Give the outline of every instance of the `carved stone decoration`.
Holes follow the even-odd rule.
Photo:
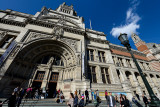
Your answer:
[[[77,56],[77,65],[81,65],[81,55],[79,53]]]
[[[9,15],[8,18],[9,19],[15,19],[17,17],[13,15]]]
[[[42,33],[31,32],[27,41],[27,42],[35,39],[46,38],[53,38],[55,36],[53,35],[41,34]]]
[[[75,40],[67,38],[62,38],[61,40],[68,44],[70,46],[74,49],[75,49],[76,52],[77,50],[77,40]]]
[[[58,21],[58,24],[64,25],[66,23],[65,19],[67,18],[65,16],[61,16]]]
[[[59,26],[57,26],[53,28],[54,30],[53,29],[54,34],[58,37],[56,38],[61,38],[62,35],[63,37],[64,32],[63,28]]]

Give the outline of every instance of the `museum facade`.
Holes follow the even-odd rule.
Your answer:
[[[51,98],[55,89],[61,89],[64,93],[65,97],[68,98],[70,92],[77,90],[83,93],[87,87],[90,92],[98,89],[100,93],[108,90],[109,92],[120,93],[126,93],[130,100],[136,91],[140,96],[145,93],[148,97],[148,93],[133,61],[128,51],[124,47],[110,43],[106,39],[106,35],[102,32],[97,31],[85,28],[84,18],[78,16],[72,5],[69,6],[63,3],[55,10],[49,8],[43,7],[40,12],[38,12],[34,15],[24,13],[15,11],[9,9],[5,10],[0,10],[0,83],[0,97],[6,97],[11,94],[14,88],[18,86],[25,88],[29,87],[42,88],[48,88]],[[134,34],[133,33],[132,38],[138,50],[132,50],[150,85],[155,93],[160,94],[160,69],[159,44],[147,44],[140,39],[138,35]],[[152,52],[153,49],[157,50]],[[102,94],[102,100],[104,97]]]

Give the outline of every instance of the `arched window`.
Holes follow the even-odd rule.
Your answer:
[[[61,58],[62,57],[60,57],[56,55],[46,55],[44,56],[37,61],[37,64],[45,64],[50,63],[48,62],[52,59],[51,58],[53,59],[52,64],[52,65],[63,66],[64,66],[64,64]]]

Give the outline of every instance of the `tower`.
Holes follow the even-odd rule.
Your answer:
[[[131,37],[133,41],[134,42],[136,47],[138,50],[139,51],[144,52],[142,53],[146,54],[147,59],[152,62],[150,63],[152,67],[152,69],[153,67],[155,71],[160,71],[160,69],[158,68],[160,65],[159,61],[157,59],[152,53],[149,48],[148,48],[146,43],[140,39],[140,37],[134,33],[133,33]]]
[[[148,54],[149,52],[149,50],[145,42],[141,40],[139,36],[133,33],[131,37],[134,42],[137,49],[145,54]]]

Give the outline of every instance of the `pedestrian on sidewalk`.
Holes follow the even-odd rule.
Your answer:
[[[18,93],[17,103],[17,107],[19,107],[23,98],[25,94],[25,91],[22,87]]]
[[[3,102],[3,103],[8,102],[8,107],[16,107],[16,95],[14,91],[11,96],[12,97],[10,97]]]
[[[145,104],[145,107],[147,107],[148,103],[149,104],[148,100],[144,95],[144,93],[142,96],[144,104]]]
[[[68,106],[70,107],[74,107],[74,97],[73,93],[70,93],[70,97],[68,102],[67,103]]]
[[[85,91],[86,103],[86,105],[89,101],[89,93],[87,88]]]
[[[78,96],[79,102],[78,100],[79,104],[78,102],[78,107],[84,107],[84,98],[83,100],[80,94]]]
[[[110,94],[107,98],[107,103],[108,107],[116,107],[116,102],[114,96],[112,96],[112,92],[110,92]]]
[[[78,105],[78,98],[77,94],[75,94],[74,99],[74,107],[77,107]]]
[[[107,101],[107,99],[108,93],[106,89],[105,91],[105,97]]]

